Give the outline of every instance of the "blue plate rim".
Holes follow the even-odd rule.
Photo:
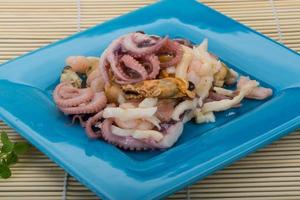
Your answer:
[[[213,167],[207,170],[206,176],[217,170],[222,168],[228,165],[251,152],[272,142],[280,137],[297,128],[300,124],[300,116],[288,122],[277,128],[281,128],[280,130],[276,129],[272,134],[268,137],[263,140],[259,139],[260,143],[255,144],[243,149],[243,152],[241,149],[237,150],[233,156]],[[53,155],[47,150],[45,150],[43,146],[39,145],[35,140],[29,137],[26,133],[25,129],[21,128],[10,115],[0,110],[0,115],[6,123],[18,131],[21,135],[27,139],[51,159],[63,168],[69,173],[79,179],[79,181],[86,185],[99,196],[106,197],[103,193],[101,193],[92,185],[87,182],[77,174],[76,176],[76,170],[69,166],[65,163]],[[72,35],[64,39],[55,42],[16,58],[2,64],[0,66],[1,67],[15,60],[21,59],[32,54],[36,52],[47,48],[66,41],[76,37],[80,35],[85,34],[85,32],[95,28],[101,25],[121,18],[124,16],[129,16],[132,12],[113,19],[101,24],[81,32]],[[197,175],[189,179],[190,180],[186,182],[181,182],[176,185],[169,190],[164,192],[165,193],[156,194],[155,198],[160,198],[168,194],[170,194],[176,190],[199,179]],[[222,15],[232,21],[263,37],[285,48],[299,56],[299,53],[272,39],[242,24],[220,13]],[[146,8],[160,3],[166,1],[172,1],[170,0],[164,0],[162,1],[137,10],[140,11]],[[209,8],[211,11],[219,13],[209,7],[204,5],[204,6]],[[188,0],[191,1],[196,1],[194,0]]]

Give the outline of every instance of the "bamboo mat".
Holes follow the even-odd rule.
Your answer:
[[[154,0],[51,0],[44,1],[38,0],[0,0],[0,59],[1,63],[35,49],[124,13],[154,2]],[[300,199],[300,130],[239,161],[227,168],[169,197],[171,199],[226,199],[261,200]],[[85,200],[98,199],[94,194],[71,177],[39,151],[33,148],[30,152],[21,158],[19,163],[13,167],[13,177],[4,181],[0,180],[0,200],[37,199],[80,199]],[[243,23],[257,30],[299,52],[300,48],[300,0],[203,0],[202,2]],[[7,127],[4,123],[0,121],[0,129],[6,130],[14,141],[23,140],[15,131]]]

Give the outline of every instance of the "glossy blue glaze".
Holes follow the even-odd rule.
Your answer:
[[[299,104],[300,96],[300,56],[296,53],[256,32],[195,1],[189,0],[165,0],[115,19],[6,63],[0,67],[0,113],[2,118],[33,144],[80,181],[103,198],[112,199],[158,199],[170,194],[175,191],[202,178],[286,134],[300,124],[300,108]],[[113,39],[125,33],[138,30],[142,30],[150,34],[167,35],[171,37],[185,37],[198,44],[204,38],[209,38],[209,49],[232,67],[245,74],[249,75],[275,90],[274,97],[266,101],[245,101],[242,108],[232,110],[218,114],[216,123],[203,125],[187,124],[183,134],[176,146],[166,151],[138,152],[126,152],[104,142],[88,140],[80,126],[69,126],[70,120],[57,110],[51,98],[51,92],[57,83],[66,57],[70,55],[88,55],[98,56]]]

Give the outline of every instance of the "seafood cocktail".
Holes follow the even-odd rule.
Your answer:
[[[53,98],[57,106],[63,113],[72,117],[73,122],[78,120],[86,132],[88,137],[95,139],[102,139],[121,148],[128,150],[166,149],[172,147],[183,132],[184,124],[192,119],[197,123],[211,123],[215,121],[214,113],[241,106],[241,102],[244,98],[262,100],[272,95],[272,89],[260,87],[258,82],[245,76],[239,76],[237,72],[227,66],[216,56],[207,51],[208,43],[206,39],[199,45],[195,45],[186,39],[173,39],[152,35],[148,35],[143,32],[134,32],[122,36],[112,41],[99,58],[94,57],[74,56],[66,58],[66,66],[62,72],[59,83],[53,93]]]

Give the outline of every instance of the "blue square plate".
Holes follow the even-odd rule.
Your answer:
[[[219,13],[193,0],[165,0],[110,21],[45,47],[4,64],[0,68],[0,109],[1,117],[24,137],[72,175],[100,196],[109,199],[157,199],[170,194],[202,178],[286,134],[300,124],[300,67],[300,56],[289,49]],[[185,127],[183,135],[174,147],[166,151],[138,152],[126,152],[99,140],[93,141],[88,139],[81,127],[66,125],[71,121],[57,110],[52,100],[51,93],[58,81],[66,56],[74,55],[98,56],[113,39],[123,34],[137,30],[143,30],[150,34],[168,35],[172,37],[185,37],[198,44],[205,38],[209,39],[209,50],[218,56],[229,65],[243,74],[249,75],[265,85],[274,89],[274,96],[266,101],[245,101],[242,108],[230,110],[226,112],[218,113],[216,123],[211,124],[199,125],[188,123]]]

